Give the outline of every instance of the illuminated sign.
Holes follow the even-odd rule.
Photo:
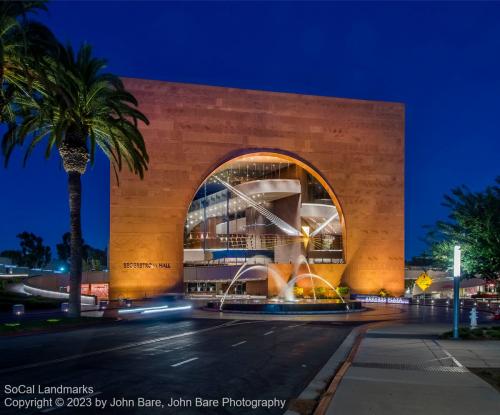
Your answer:
[[[126,269],[168,269],[172,268],[170,263],[162,262],[157,263],[151,262],[124,262],[122,266]]]
[[[362,302],[371,303],[378,303],[401,304],[410,304],[410,302],[408,298],[402,297],[382,297],[378,296],[360,295],[354,295],[356,301],[357,300]]]

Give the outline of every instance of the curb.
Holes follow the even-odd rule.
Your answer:
[[[380,322],[371,322],[358,326],[352,330],[322,368],[305,388],[298,397],[291,401],[298,401],[315,402],[320,398],[315,409],[311,412],[315,415],[323,415],[328,407],[342,378],[349,367],[367,330],[375,326],[387,324],[389,322],[384,321]],[[283,415],[301,415],[300,413],[292,409],[287,409]]]
[[[369,326],[371,323],[356,327],[352,330],[322,368],[296,399],[297,400],[312,401],[317,400],[329,385],[329,383],[339,367],[344,363],[352,349],[356,341],[360,336],[363,328]],[[284,415],[300,415],[300,413],[288,408]]]

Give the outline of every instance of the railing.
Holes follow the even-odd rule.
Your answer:
[[[226,248],[230,249],[271,250],[275,247],[293,244],[293,243],[302,242],[304,237],[300,236],[295,236],[272,234],[249,234],[245,233],[223,234],[196,232],[191,232],[186,236],[184,247],[186,249],[199,249],[204,247],[208,250],[213,249],[222,249]],[[342,257],[343,246],[342,235],[318,235],[309,239],[311,250],[311,257],[320,258],[319,252],[339,252]],[[328,255],[325,258],[332,256]]]

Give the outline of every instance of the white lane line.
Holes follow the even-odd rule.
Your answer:
[[[194,357],[177,363],[176,364],[172,364],[171,367],[177,367],[185,364],[199,359],[198,357]]]
[[[440,361],[450,359],[454,359],[451,357],[442,357],[444,358],[439,358],[427,360],[424,362]]]
[[[247,342],[246,340],[242,341],[241,341],[230,346],[232,347],[236,347]]]
[[[157,356],[159,355],[168,353],[174,351],[172,350],[165,350],[157,349],[157,350],[150,352],[142,353],[140,354],[144,354],[148,356]]]
[[[297,325],[292,325],[285,327],[288,328],[292,328],[301,326],[301,324],[295,324]]]
[[[47,413],[57,409],[60,409],[60,407],[54,406],[55,407],[50,407],[42,410],[39,412],[43,413]]]
[[[271,334],[275,331],[269,331],[265,333],[264,332],[264,336],[266,336]]]
[[[163,349],[163,346],[159,347],[157,347],[145,349],[142,351],[147,352],[157,352],[164,353],[173,351],[175,349]]]
[[[154,339],[137,342],[95,351],[73,355],[61,358],[13,367],[0,370],[0,374],[13,372],[21,370],[47,366],[52,364],[61,363],[86,357],[98,355],[110,352],[123,350],[141,346],[153,344],[172,339],[188,336],[195,334],[214,330],[225,327],[229,327],[228,323],[223,324],[195,331],[190,331],[174,335],[162,337]]]

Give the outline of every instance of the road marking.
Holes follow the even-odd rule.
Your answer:
[[[231,347],[236,347],[247,342],[245,339],[244,341],[242,341],[232,345]]]
[[[463,368],[463,365],[453,356],[445,349],[443,347],[442,350],[448,357],[449,358],[457,365],[457,367]]]
[[[269,331],[265,333],[264,332],[264,336],[266,336],[271,334],[275,331]]]
[[[53,406],[55,407],[50,407],[42,410],[39,412],[46,413],[47,413],[57,409],[59,409],[62,407]]]
[[[144,341],[132,343],[114,347],[98,350],[90,352],[73,355],[56,359],[13,367],[0,370],[0,374],[15,372],[21,370],[36,368],[83,358],[86,357],[98,355],[110,352],[123,350],[157,343],[168,340],[189,336],[195,334],[216,330],[217,329],[231,326],[231,324],[225,323],[223,324],[195,331],[191,331]]]
[[[193,361],[198,360],[198,357],[193,357],[195,358],[192,358],[179,362],[175,364],[172,364],[171,367],[177,367]]]
[[[285,327],[288,328],[292,328],[301,326],[301,324],[295,324],[297,325],[292,325]]]
[[[439,358],[427,360],[425,362],[439,361],[443,360],[452,359],[452,357],[442,357],[444,358]]]
[[[141,355],[153,356],[157,356],[159,355],[168,353],[174,351],[172,350],[166,350],[156,349],[156,350],[144,353],[141,353]]]
[[[450,353],[436,340],[433,340],[433,343],[440,348],[442,352],[454,362],[457,367],[464,368],[464,366]]]
[[[157,347],[145,349],[142,351],[147,352],[154,352],[165,353],[173,351],[175,349],[163,349],[163,347],[161,346],[159,347]]]

